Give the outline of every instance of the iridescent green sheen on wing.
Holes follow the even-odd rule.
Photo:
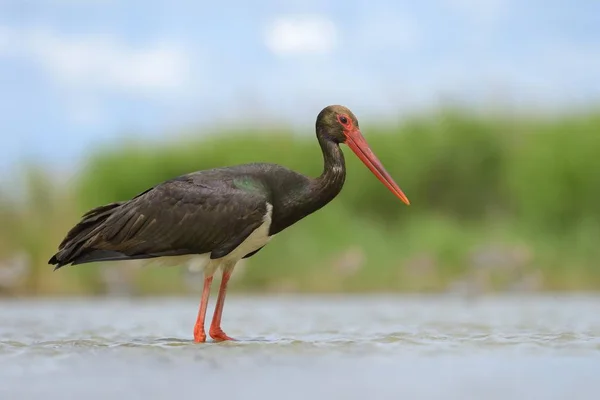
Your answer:
[[[233,181],[235,187],[243,190],[250,193],[260,193],[264,192],[266,188],[265,188],[263,183],[259,180],[255,179],[250,176],[239,176],[241,177],[234,178]]]

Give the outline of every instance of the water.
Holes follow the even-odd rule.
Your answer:
[[[0,399],[35,399],[105,398],[149,399],[213,398],[308,399],[600,399],[600,297],[586,296],[498,297],[467,300],[455,297],[421,296],[296,296],[254,297],[230,296],[225,306],[223,328],[236,342],[194,344],[191,339],[199,299],[138,299],[0,300]]]

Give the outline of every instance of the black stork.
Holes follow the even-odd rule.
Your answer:
[[[337,105],[325,107],[316,118],[316,134],[324,159],[324,170],[318,178],[311,178],[276,164],[254,163],[194,172],[161,183],[126,201],[116,202],[95,208],[84,214],[80,222],[69,231],[59,246],[59,250],[48,262],[57,269],[68,264],[74,265],[92,262],[140,259],[197,254],[204,259],[204,286],[199,310],[194,329],[194,340],[201,343],[206,340],[204,325],[213,274],[222,268],[222,279],[209,334],[216,341],[233,340],[221,330],[221,319],[228,281],[237,262],[256,254],[276,234],[329,203],[341,190],[345,180],[346,171],[344,157],[338,144],[345,143],[388,189],[407,205],[409,201],[369,147],[359,128],[357,118],[348,108]]]

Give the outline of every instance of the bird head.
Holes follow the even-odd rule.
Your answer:
[[[318,115],[316,122],[316,128],[317,134],[328,140],[338,144],[342,143],[347,145],[376,177],[395,195],[406,204],[410,204],[409,200],[385,169],[366,141],[360,130],[357,118],[348,108],[340,105],[332,105],[324,108]]]

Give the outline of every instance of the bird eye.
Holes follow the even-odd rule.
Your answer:
[[[340,116],[339,119],[340,122],[345,125],[346,124],[348,123],[348,119],[344,116]]]

